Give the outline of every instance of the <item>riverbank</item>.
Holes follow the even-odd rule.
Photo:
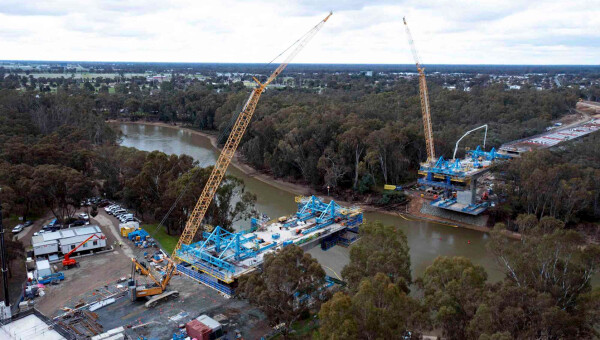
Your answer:
[[[387,210],[367,204],[354,202],[349,202],[324,195],[318,195],[327,197],[329,199],[334,199],[343,205],[352,206],[350,205],[358,206],[366,212],[376,212],[396,217],[400,217],[406,220],[413,221],[419,220],[446,226],[453,228],[463,228],[483,232],[490,232],[489,228],[476,225],[472,225],[421,213],[420,208],[423,202],[419,197],[411,197],[411,202],[408,206],[406,211],[401,213]],[[308,196],[314,194],[314,190],[305,185],[289,182],[282,179],[278,179],[268,174],[263,173],[243,162],[240,156],[237,153],[231,163],[232,166],[247,176],[286,192],[296,195]],[[157,122],[139,121],[133,122],[125,120],[110,120],[109,123],[120,123],[135,124],[164,127],[174,129],[182,130],[208,139],[213,149],[220,150],[218,146],[216,133],[210,133],[205,131],[201,131],[178,124],[170,124],[162,122]],[[509,238],[520,239],[520,235],[516,233],[506,233]]]

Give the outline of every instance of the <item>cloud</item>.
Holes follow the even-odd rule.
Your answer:
[[[69,4],[73,2],[67,1],[58,1],[53,3],[41,1],[33,1],[11,0],[4,0],[0,2],[0,13],[11,15],[26,16],[51,16],[64,15],[68,13],[70,8]]]
[[[266,0],[222,0],[218,1],[190,0],[79,0],[29,1],[5,0],[0,2],[0,36],[2,40],[2,58],[14,59],[207,62],[267,62],[312,27],[332,9],[334,14],[321,31],[294,61],[320,63],[412,63],[412,58],[405,35],[402,17],[406,16],[424,64],[472,63],[495,64],[600,64],[600,6],[593,6],[594,0],[584,3],[549,0],[526,2],[519,0],[441,0],[429,2],[414,0],[361,0],[334,0],[327,2],[316,0],[293,0],[282,2]]]

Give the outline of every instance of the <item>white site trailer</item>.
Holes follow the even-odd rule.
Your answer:
[[[88,225],[88,226],[65,229],[54,232],[45,233],[37,236],[32,237],[32,244],[35,257],[58,253],[65,254],[94,234],[95,234],[102,238],[104,235],[99,227],[95,225]],[[83,251],[103,248],[106,247],[106,239],[93,238],[78,249],[78,251]]]
[[[32,241],[33,249],[35,257],[45,255],[54,254],[58,253],[59,244],[57,240],[53,240],[36,242],[34,243],[32,238]]]

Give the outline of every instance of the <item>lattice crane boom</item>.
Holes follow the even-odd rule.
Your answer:
[[[419,75],[419,85],[422,115],[424,127],[424,131],[427,153],[427,163],[430,164],[434,162],[436,158],[435,153],[434,142],[431,119],[429,98],[425,75],[424,71],[425,69],[421,64],[415,44],[405,18],[403,18],[406,33],[411,49]]]
[[[190,244],[201,225],[202,221],[231,161],[240,142],[249,124],[261,95],[269,83],[270,83],[282,72],[291,61],[317,33],[332,14],[331,11],[326,17],[296,42],[295,48],[267,79],[264,83],[261,83],[255,78],[257,85],[253,90],[239,115],[223,148],[198,201],[187,222],[184,230],[173,252],[173,258],[175,258],[177,251],[181,248],[182,244]]]

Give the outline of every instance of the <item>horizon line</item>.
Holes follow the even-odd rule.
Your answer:
[[[270,63],[264,62],[210,62],[206,61],[202,62],[180,61],[109,61],[87,60],[45,60],[23,59],[0,59],[0,63],[11,62],[23,62],[64,63],[126,63],[149,64],[163,64],[167,63],[172,64],[209,64],[232,65],[240,64],[253,65],[270,65]],[[492,64],[470,64],[450,63],[446,64],[428,63],[429,66],[537,66],[556,67],[561,66],[600,67],[600,64]],[[414,63],[289,63],[289,65],[358,65],[395,66],[414,66]]]

